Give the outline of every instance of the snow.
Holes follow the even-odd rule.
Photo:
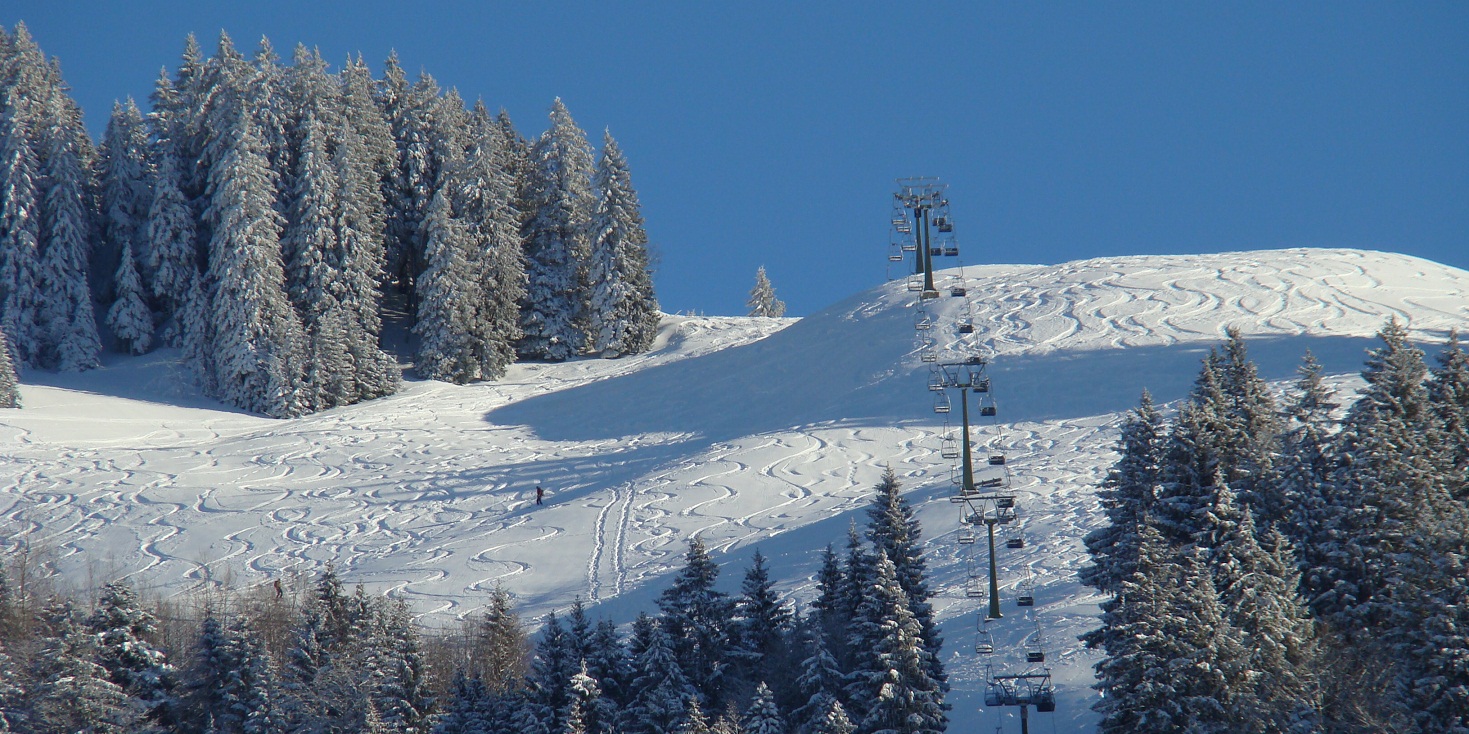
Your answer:
[[[481,606],[498,580],[516,595],[519,613],[528,620],[581,596],[621,624],[647,609],[681,562],[686,538],[697,532],[723,567],[721,586],[734,592],[757,544],[784,592],[809,602],[823,546],[843,547],[849,522],[859,522],[885,464],[894,466],[923,526],[951,680],[955,731],[994,726],[997,714],[981,707],[983,664],[1014,672],[1024,669],[1022,644],[1039,616],[1058,688],[1057,731],[1090,731],[1094,653],[1082,650],[1075,636],[1097,625],[1097,596],[1074,579],[1086,557],[1081,538],[1101,521],[1093,489],[1112,462],[1118,420],[1147,386],[1161,405],[1186,394],[1203,355],[1232,324],[1242,329],[1262,377],[1283,385],[1309,347],[1338,387],[1347,390],[1383,320],[1396,314],[1432,349],[1451,327],[1469,325],[1469,272],[1401,255],[1366,251],[1300,249],[1203,255],[1102,258],[1051,266],[992,265],[963,270],[971,302],[947,297],[931,303],[941,341],[957,339],[949,325],[970,307],[982,348],[990,355],[1002,437],[1007,444],[1028,546],[1000,552],[1005,618],[995,626],[998,654],[984,659],[972,653],[978,606],[962,595],[966,547],[955,543],[957,512],[947,500],[949,463],[938,456],[942,418],[934,414],[913,340],[914,298],[899,279],[801,319],[666,316],[653,351],[621,359],[514,365],[501,381],[465,386],[410,380],[399,395],[290,420],[272,420],[232,410],[189,389],[177,350],[136,357],[108,356],[104,368],[80,374],[26,373],[21,387],[23,409],[0,411],[0,537],[48,547],[75,583],[125,576],[145,594],[178,594],[209,580],[251,586],[311,574],[331,559],[346,581],[405,596],[427,625],[441,627]],[[1028,568],[1038,579],[1034,612],[1014,607],[1014,589]],[[548,489],[545,507],[533,506],[536,485]]]

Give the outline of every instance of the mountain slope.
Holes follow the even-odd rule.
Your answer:
[[[179,387],[175,353],[113,359],[104,369],[78,375],[24,375],[23,411],[0,411],[0,534],[50,547],[72,577],[127,575],[139,588],[167,594],[231,575],[237,584],[300,579],[333,560],[347,580],[405,595],[432,626],[477,608],[497,581],[513,591],[528,619],[581,595],[622,623],[650,605],[694,532],[725,560],[731,589],[757,543],[789,591],[805,598],[821,546],[842,544],[885,464],[897,469],[924,525],[953,676],[956,726],[993,725],[978,703],[983,663],[1020,669],[1029,613],[1013,606],[1013,588],[1028,568],[1037,578],[1037,607],[1060,692],[1057,730],[1089,731],[1093,658],[1074,639],[1095,624],[1097,599],[1073,580],[1084,557],[1080,538],[1100,521],[1092,489],[1111,462],[1118,413],[1134,405],[1144,386],[1162,403],[1185,395],[1204,355],[1231,325],[1241,328],[1266,380],[1288,380],[1308,347],[1333,375],[1354,375],[1381,322],[1396,314],[1425,342],[1469,321],[1469,273],[1405,256],[1353,250],[1288,250],[1214,255],[1107,258],[1050,266],[983,266],[962,272],[970,299],[942,298],[932,306],[947,359],[965,353],[951,325],[972,316],[980,349],[991,356],[1000,423],[987,429],[1010,448],[1028,546],[1000,555],[1007,618],[996,640],[1002,653],[983,659],[972,653],[976,608],[962,593],[969,548],[955,543],[956,514],[947,498],[949,463],[938,456],[940,430],[914,344],[914,299],[901,282],[888,283],[804,319],[668,318],[653,353],[632,358],[515,366],[502,382],[468,386],[412,381],[400,395],[285,422],[232,412]],[[549,490],[545,508],[532,504],[537,484]]]

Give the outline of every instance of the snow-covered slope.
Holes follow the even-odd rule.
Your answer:
[[[806,597],[822,546],[842,544],[885,464],[898,470],[924,525],[953,678],[956,727],[992,726],[996,715],[979,707],[983,663],[1023,669],[1020,643],[1039,616],[1059,689],[1058,732],[1092,729],[1091,655],[1074,638],[1095,624],[1097,598],[1073,579],[1085,557],[1080,538],[1100,521],[1092,489],[1111,461],[1116,421],[1147,386],[1161,402],[1184,396],[1204,354],[1232,324],[1242,329],[1266,379],[1287,380],[1308,347],[1337,376],[1355,373],[1381,322],[1395,314],[1427,343],[1469,323],[1469,273],[1401,255],[1349,250],[1286,250],[1193,256],[1108,258],[1048,266],[984,266],[963,272],[970,298],[936,301],[941,344],[954,340],[953,321],[972,315],[981,347],[993,356],[992,375],[1029,544],[1001,555],[1006,602],[998,655],[982,659],[971,651],[978,609],[962,592],[965,559],[937,437],[940,427],[914,346],[914,299],[900,281],[876,288],[802,320],[668,317],[654,352],[635,358],[517,366],[500,382],[469,387],[411,381],[398,396],[294,420],[277,422],[231,411],[182,389],[174,354],[112,359],[104,369],[77,375],[27,374],[21,411],[0,411],[0,536],[50,547],[74,579],[127,576],[141,588],[169,595],[214,578],[244,585],[304,577],[332,560],[350,581],[405,595],[433,626],[476,608],[497,581],[515,592],[527,618],[583,597],[620,622],[649,607],[695,532],[726,560],[725,580],[732,590],[757,544],[794,595]],[[1013,587],[1028,569],[1039,579],[1034,612],[1013,607]],[[549,490],[546,507],[533,505],[537,484]]]

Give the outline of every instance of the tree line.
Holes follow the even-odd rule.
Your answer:
[[[1454,331],[1431,369],[1396,318],[1378,332],[1382,345],[1369,351],[1362,376],[1366,384],[1345,409],[1321,379],[1321,367],[1307,352],[1295,387],[1279,405],[1249,360],[1238,330],[1206,358],[1193,391],[1168,421],[1146,395],[1122,425],[1119,454],[1099,493],[1110,524],[1086,536],[1093,563],[1082,571],[1083,580],[1106,594],[1101,627],[1082,638],[1106,654],[1097,667],[1102,732],[1469,732],[1469,446],[1469,360]]]
[[[681,568],[658,597],[656,613],[642,613],[624,630],[608,619],[592,620],[579,598],[562,614],[548,613],[533,640],[518,617],[509,591],[497,586],[483,611],[467,617],[453,634],[422,632],[404,601],[349,591],[331,564],[302,590],[261,585],[245,592],[206,590],[191,601],[145,604],[125,582],[106,583],[92,604],[55,591],[36,553],[21,546],[0,565],[0,732],[27,734],[105,733],[212,734],[315,732],[486,734],[935,734],[947,728],[947,683],[931,606],[919,526],[891,470],[876,488],[863,534],[852,525],[844,555],[826,547],[814,598],[805,614],[777,594],[764,558],[757,549],[735,595],[717,589],[719,569],[700,540],[691,540]]]
[[[559,98],[552,104],[549,129],[532,141],[520,136],[504,111],[494,114],[423,73],[411,81],[394,54],[376,79],[358,55],[333,74],[319,53],[299,44],[285,65],[265,38],[248,60],[222,32],[214,56],[206,57],[191,34],[175,71],[161,71],[145,115],[131,99],[115,104],[101,144],[91,142],[55,60],[46,57],[21,23],[11,33],[0,27],[0,323],[13,369],[86,370],[97,366],[104,343],[137,355],[161,345],[178,348],[206,393],[248,410],[282,418],[386,395],[398,389],[399,361],[382,347],[383,318],[401,318],[413,336],[412,361],[421,377],[460,383],[498,378],[515,359],[560,361],[579,355],[614,357],[648,350],[659,320],[643,219],[625,155],[609,133],[596,153]]]

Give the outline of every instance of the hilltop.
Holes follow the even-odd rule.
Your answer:
[[[303,577],[334,560],[346,580],[408,597],[426,624],[440,625],[476,608],[497,581],[514,592],[527,619],[582,596],[621,623],[648,606],[694,532],[724,561],[731,588],[757,544],[788,591],[804,601],[822,546],[841,545],[886,464],[897,470],[924,526],[952,677],[955,727],[977,724],[982,660],[971,651],[977,609],[962,593],[966,559],[948,492],[948,461],[938,457],[942,419],[934,414],[914,342],[914,296],[895,280],[802,319],[666,317],[651,353],[619,359],[514,365],[502,381],[465,386],[410,380],[398,395],[290,420],[262,419],[202,397],[181,383],[177,352],[111,358],[86,374],[24,374],[22,411],[0,411],[0,532],[54,549],[61,568],[75,580],[124,576],[149,593],[174,594],[211,579],[247,585]],[[1058,730],[1089,730],[1093,654],[1081,650],[1075,635],[1095,625],[1097,598],[1073,579],[1085,556],[1080,538],[1101,521],[1092,491],[1111,463],[1116,421],[1146,386],[1162,404],[1186,395],[1202,357],[1233,326],[1242,329],[1263,378],[1285,384],[1308,348],[1346,392],[1383,320],[1396,315],[1426,344],[1469,322],[1469,272],[1402,255],[1364,251],[1295,249],[1203,255],[1102,258],[1052,266],[994,265],[944,271],[945,287],[962,277],[968,299],[943,298],[933,307],[945,360],[977,348],[990,359],[1000,423],[987,429],[1008,445],[1029,544],[1001,555],[1002,583],[1009,590],[1030,568],[1059,690]],[[1026,624],[1015,624],[994,662],[1016,668]],[[951,326],[964,317],[976,324],[975,341],[963,347]],[[547,507],[533,507],[537,484],[548,489]]]

